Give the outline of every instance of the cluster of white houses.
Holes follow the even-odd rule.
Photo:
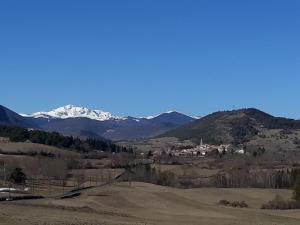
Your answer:
[[[215,145],[203,144],[203,143],[202,139],[200,145],[198,145],[192,148],[180,149],[167,149],[169,150],[163,152],[161,151],[155,151],[154,154],[155,155],[167,154],[175,156],[192,157],[204,157],[210,154],[217,154],[217,153],[221,154],[225,154],[229,152],[231,153],[240,154],[245,154],[245,152],[244,148],[240,147],[241,148],[235,148],[230,144]]]

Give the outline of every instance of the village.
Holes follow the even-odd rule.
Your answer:
[[[195,146],[193,147],[189,147],[172,149],[170,148],[166,150],[161,151],[156,149],[153,153],[153,157],[154,159],[163,156],[161,155],[166,155],[178,157],[198,157],[203,158],[207,156],[214,155],[231,153],[232,154],[246,154],[246,151],[243,146],[238,146],[238,147],[231,145],[233,144],[228,144],[214,145],[204,144],[202,138],[201,141],[200,145]]]

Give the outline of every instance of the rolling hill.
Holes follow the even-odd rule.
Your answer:
[[[268,132],[272,131],[278,131],[278,135],[290,135],[294,134],[294,139],[298,138],[297,133],[300,128],[300,121],[296,120],[277,117],[273,116],[254,108],[250,108],[248,109],[243,109],[231,111],[225,111],[213,113],[200,119],[175,129],[165,133],[160,137],[176,137],[182,140],[191,140],[197,143],[200,143],[201,138],[207,143],[212,144],[231,143],[236,144],[245,143],[258,138],[268,138]],[[275,134],[273,138],[277,136]]]
[[[113,185],[108,185],[82,190],[80,197],[66,199],[50,198],[38,200],[28,200],[25,202],[1,202],[2,220],[7,221],[12,225],[51,224],[69,224],[78,225],[89,224],[94,225],[98,224],[115,225],[144,225],[148,224],[155,225],[181,225],[185,224],[194,225],[204,224],[209,225],[251,225],[255,224],[266,225],[276,224],[295,225],[299,225],[299,210],[264,210],[260,209],[262,204],[272,199],[277,195],[284,196],[284,199],[290,199],[292,194],[290,190],[266,189],[218,189],[212,188],[186,189],[171,188],[143,183],[135,182],[131,183],[121,183]],[[235,201],[245,201],[250,207],[242,209],[222,206],[217,203],[224,199]]]

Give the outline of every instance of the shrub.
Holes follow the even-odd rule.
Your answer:
[[[240,201],[242,202],[233,202],[232,205],[233,207],[248,208],[248,204],[244,201]]]
[[[194,187],[194,182],[193,184],[192,178],[185,177],[187,178],[180,179],[179,182],[181,187],[185,188],[189,188]]]
[[[248,204],[244,201],[237,201],[231,202],[227,200],[220,200],[219,203],[219,205],[228,206],[236,208],[248,208]]]
[[[230,202],[226,200],[220,200],[219,203],[219,205],[223,205],[226,206],[230,205]]]
[[[10,180],[17,184],[21,184],[25,183],[26,179],[26,175],[25,174],[22,170],[21,168],[17,168],[11,173],[10,178]]]
[[[300,209],[300,203],[299,201],[291,200],[284,200],[281,196],[277,195],[276,194],[275,198],[267,203],[263,204],[261,208],[264,209],[268,209],[283,210],[296,209]]]

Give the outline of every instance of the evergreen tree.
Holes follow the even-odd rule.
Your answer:
[[[298,174],[294,187],[294,199],[298,201],[300,201],[300,174]]]

